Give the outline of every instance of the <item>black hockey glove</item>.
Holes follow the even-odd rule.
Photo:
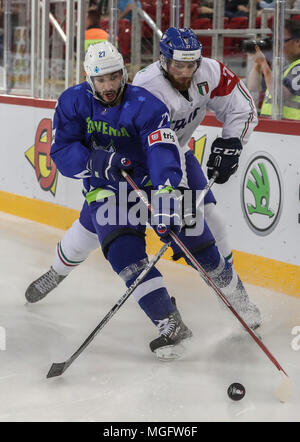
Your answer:
[[[227,182],[231,175],[235,173],[238,167],[239,157],[241,153],[242,149],[242,144],[238,138],[230,138],[226,139],[222,138],[217,138],[212,144],[211,149],[211,153],[208,160],[207,165],[207,173],[208,179],[212,178],[214,171],[217,171],[219,175],[215,181],[216,183],[221,184]]]
[[[131,160],[116,152],[108,152],[104,150],[94,150],[90,155],[87,162],[87,169],[96,177],[105,179],[109,181],[118,182],[122,180],[121,170],[124,170],[128,172],[132,169],[133,166]]]

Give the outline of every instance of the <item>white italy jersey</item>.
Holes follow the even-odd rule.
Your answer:
[[[179,91],[172,87],[170,82],[164,75],[158,61],[137,73],[133,81],[134,85],[143,87],[160,99],[169,108],[171,120],[171,127],[175,132],[178,138],[180,146],[188,150],[187,144],[195,130],[203,120],[208,110],[214,111],[217,119],[223,123],[222,138],[238,137],[245,144],[248,140],[250,135],[257,124],[257,112],[251,96],[243,82],[229,69],[217,60],[203,57],[200,66],[195,73],[189,91],[189,101]]]

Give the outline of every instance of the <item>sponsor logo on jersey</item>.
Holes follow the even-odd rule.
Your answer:
[[[154,143],[160,142],[162,141],[161,132],[160,130],[157,131],[149,135],[149,145],[156,144]]]
[[[173,130],[167,128],[165,129],[160,129],[152,133],[148,136],[148,143],[150,146],[157,143],[162,142],[176,144],[176,139]]]
[[[164,112],[166,113],[162,114],[161,118],[161,122],[159,123],[158,128],[160,128],[166,125],[170,122],[170,116],[168,112]]]
[[[189,115],[187,118],[180,119],[178,120],[174,120],[171,122],[172,128],[175,132],[181,129],[184,129],[186,125],[191,123],[196,117],[200,108],[201,107],[196,107]]]
[[[256,234],[264,236],[270,234],[276,226],[280,218],[282,207],[282,182],[278,168],[274,160],[267,153],[261,152],[252,157],[249,161],[244,174],[243,183],[241,191],[241,196],[242,208],[247,222],[249,226]]]
[[[31,165],[35,170],[36,177],[42,190],[51,192],[53,196],[55,196],[58,176],[58,172],[55,164],[50,156],[50,151],[53,138],[55,134],[55,130],[52,131],[52,120],[46,118],[41,120],[36,131],[34,145],[29,148],[25,151],[25,156]]]
[[[209,92],[209,88],[208,83],[207,81],[199,83],[197,85],[199,93],[203,96],[207,94]]]

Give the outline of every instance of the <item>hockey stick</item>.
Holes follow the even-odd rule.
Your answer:
[[[291,390],[289,379],[288,375],[279,363],[267,348],[262,341],[250,328],[233,307],[222,292],[208,275],[191,253],[182,242],[175,233],[174,234],[171,230],[170,235],[174,242],[178,245],[185,255],[191,262],[198,271],[206,283],[212,288],[215,293],[231,311],[245,329],[282,375],[282,382],[276,391],[276,395],[282,403],[289,399]],[[123,176],[129,184],[136,192],[137,194],[152,213],[154,210],[148,200],[129,175],[125,171],[121,171]]]
[[[60,363],[53,363],[47,375],[47,379],[48,378],[59,376],[63,374],[67,369],[82,352],[86,348],[99,332],[108,322],[111,318],[119,309],[124,303],[153,267],[163,255],[169,246],[169,244],[164,244],[164,245],[151,261],[148,264],[145,268],[130,287],[129,287],[125,293],[103,319],[98,325],[91,333],[83,343],[71,356],[71,357],[64,362]],[[216,176],[210,180],[201,193],[197,201],[197,208],[210,189],[213,184]]]
[[[149,272],[158,261],[163,255],[169,246],[169,244],[164,244],[163,246],[146,266],[133,283],[127,290],[123,295],[101,321],[97,326],[90,334],[83,343],[65,362],[57,363],[53,363],[47,375],[47,379],[48,378],[59,376],[63,374],[67,369],[91,342],[96,336],[100,331],[109,321],[125,302],[137,287],[143,280]]]
[[[211,188],[219,174],[217,171],[215,171],[212,177],[208,182],[199,196],[196,202],[196,207],[198,208],[201,203],[204,199],[206,195]]]

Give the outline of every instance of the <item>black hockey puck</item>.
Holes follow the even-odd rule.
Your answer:
[[[241,400],[245,395],[246,391],[245,392],[245,388],[242,384],[238,383],[232,383],[228,388],[227,393],[230,399],[237,401]]]

